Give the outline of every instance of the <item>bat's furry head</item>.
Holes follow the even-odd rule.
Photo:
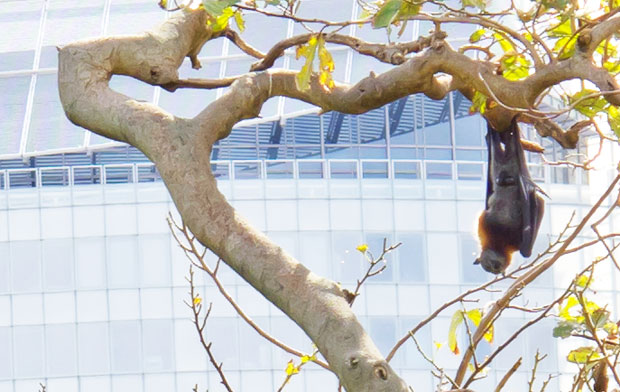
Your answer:
[[[503,273],[506,269],[510,263],[510,254],[504,254],[492,249],[483,249],[479,257],[475,260],[474,264],[480,264],[484,270],[490,273],[497,274]]]

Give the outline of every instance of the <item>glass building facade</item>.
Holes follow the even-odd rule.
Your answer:
[[[152,0],[115,0],[24,0],[0,2],[0,29],[10,33],[0,36],[0,335],[0,392],[32,392],[43,382],[49,391],[161,391],[218,390],[219,378],[207,360],[189,318],[187,277],[189,263],[171,237],[165,217],[174,207],[153,165],[136,149],[110,141],[70,124],[61,109],[56,86],[56,46],[81,38],[141,32],[167,17]],[[472,264],[477,250],[474,225],[484,202],[486,154],[484,120],[468,113],[471,102],[456,92],[440,102],[413,95],[359,116],[331,113],[318,116],[316,108],[287,98],[271,99],[263,108],[260,119],[244,121],[213,149],[213,167],[221,190],[244,217],[317,273],[352,287],[366,267],[355,247],[364,242],[377,254],[384,239],[404,244],[388,257],[387,270],[367,283],[353,308],[383,353],[387,353],[397,339],[441,304],[491,277]],[[205,333],[235,390],[274,391],[282,383],[290,356],[269,344],[238,318],[207,277],[198,276],[198,292],[214,307]],[[589,174],[563,167],[542,165],[539,155],[530,156],[532,176],[551,196],[535,251],[544,249],[549,234],[558,234],[573,210],[580,218],[612,174],[604,170]],[[574,370],[563,361],[568,347],[551,338],[552,319],[528,331],[498,358],[487,378],[476,389],[489,390],[520,355],[526,365],[510,379],[514,386],[525,385],[536,349],[550,356],[538,368],[547,374]],[[311,353],[311,343],[291,321],[225,266],[219,275],[234,298],[259,325],[287,344]],[[111,87],[136,99],[154,102],[177,116],[191,117],[224,91],[179,91],[174,94],[115,75]],[[181,76],[214,78],[245,73],[253,61],[223,39],[206,45],[200,56],[204,68],[196,73],[183,63]],[[598,255],[595,249],[584,254],[573,254],[538,280],[517,300],[523,305],[547,304],[572,278],[573,271]],[[458,366],[457,357],[431,343],[446,341],[453,307],[417,333],[423,349],[450,372]],[[303,32],[300,27],[279,19],[266,24],[258,16],[247,16],[248,41],[264,52],[278,39]],[[431,390],[434,382],[427,364],[411,343],[391,363],[416,390]],[[366,76],[370,68],[380,72],[389,66],[340,48],[333,48],[337,81],[354,82]],[[287,385],[287,391],[336,390],[336,378],[317,367],[308,366]],[[359,14],[355,0],[341,1],[342,7],[330,7],[332,0],[305,0],[300,12],[344,20]],[[607,263],[597,268],[597,295],[617,314],[619,277]],[[523,313],[509,312],[496,325],[498,343],[525,320]],[[564,160],[568,154],[551,141],[538,139],[529,128],[522,131],[545,146],[548,160]],[[385,41],[385,33],[351,25],[348,33],[370,40]],[[424,23],[411,23],[401,39],[412,39],[430,29]],[[297,70],[302,65],[288,52],[275,66]],[[467,38],[471,32],[460,25],[451,32],[454,42]],[[480,307],[500,294],[487,292],[478,297]],[[570,376],[555,378],[548,390],[558,390]],[[600,158],[611,164],[618,154],[612,151]],[[480,357],[493,348],[483,342]],[[619,231],[616,217],[608,229]],[[586,143],[577,152],[588,152]]]

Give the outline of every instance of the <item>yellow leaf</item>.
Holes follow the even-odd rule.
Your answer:
[[[356,250],[357,250],[362,253],[365,253],[368,249],[369,248],[367,244],[362,244],[358,246],[357,245]]]
[[[322,35],[318,40],[318,44],[319,66],[320,70],[319,81],[320,84],[325,90],[330,91],[334,86],[334,82],[332,78],[332,74],[334,70],[335,66],[333,59],[330,53],[325,46],[325,41]]]
[[[228,25],[229,19],[233,16],[234,12],[232,7],[226,7],[220,15],[214,18],[212,17],[208,19],[207,24],[212,26],[212,32],[218,32],[224,30]]]
[[[305,363],[309,361],[310,359],[311,358],[307,355],[305,355],[301,357],[301,363]]]
[[[594,361],[596,361],[601,358],[600,354],[596,350],[594,347],[580,347],[569,352],[567,356],[567,361],[575,363],[582,364]]]
[[[238,28],[239,28],[240,32],[243,32],[245,29],[245,22],[241,13],[239,10],[236,10],[234,14],[235,21]]]
[[[310,89],[310,84],[312,73],[313,63],[316,51],[318,41],[316,36],[312,36],[306,45],[301,45],[297,47],[296,54],[296,58],[305,57],[306,59],[305,63],[300,71],[296,74],[296,82],[297,88],[303,91]]]
[[[290,360],[288,363],[286,368],[285,371],[288,376],[293,376],[291,375],[295,374],[299,373],[299,368],[294,365],[293,360]]]
[[[493,36],[499,43],[502,49],[505,53],[512,52],[514,51],[514,48],[512,44],[506,37],[506,36],[500,33],[494,33]]]
[[[474,309],[467,312],[467,317],[473,322],[476,327],[478,327],[482,318],[482,313],[481,309]],[[485,340],[492,344],[494,335],[493,330],[493,326],[490,326],[487,330],[484,335]]]
[[[464,320],[463,316],[463,312],[459,310],[455,312],[452,318],[451,323],[449,329],[448,340],[448,344],[450,349],[454,354],[458,355],[460,351],[458,347],[457,340],[457,330],[460,325]]]
[[[201,296],[196,295],[198,296],[194,297],[193,302],[194,305],[198,305],[201,304],[202,300],[200,297]]]
[[[592,281],[589,276],[584,275],[580,275],[576,278],[575,283],[576,285],[583,288],[587,288],[591,283]]]
[[[444,343],[442,342],[434,341],[434,344],[437,350],[441,349],[443,347]]]

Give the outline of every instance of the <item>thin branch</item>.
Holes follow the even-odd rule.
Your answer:
[[[325,42],[346,46],[361,54],[367,55],[375,58],[383,62],[396,65],[401,64],[406,60],[405,56],[410,53],[415,53],[419,52],[430,45],[432,39],[425,37],[420,37],[416,41],[401,43],[390,44],[370,43],[358,38],[346,35],[332,33],[323,35]],[[307,43],[315,34],[303,34],[282,40],[275,44],[264,57],[263,59],[255,63],[251,66],[250,71],[261,71],[272,67],[276,60],[283,55],[286,49]]]
[[[535,361],[532,369],[532,373],[530,378],[528,382],[529,387],[528,391],[530,392],[534,392],[533,389],[537,371],[539,363],[547,357],[547,353],[541,356],[540,355],[538,348],[535,355]]]
[[[212,345],[212,342],[207,343],[204,337],[204,329],[212,308],[212,303],[209,304],[209,307],[203,317],[202,322],[200,320],[200,315],[202,308],[202,302],[199,296],[195,293],[195,289],[193,277],[194,275],[193,269],[190,265],[189,276],[191,302],[187,305],[192,309],[193,315],[193,322],[197,330],[201,344],[207,353],[210,361],[215,368],[219,375],[221,384],[225,387],[228,392],[234,392],[227,380],[222,368],[222,364],[217,362],[211,349]]]
[[[260,51],[252,46],[248,43],[235,31],[229,28],[227,28],[224,33],[224,36],[232,42],[241,50],[247,54],[255,58],[260,59],[265,57],[265,54]]]
[[[387,267],[385,258],[387,254],[399,247],[402,243],[398,243],[394,245],[387,247],[387,240],[388,239],[384,238],[383,243],[383,247],[382,252],[378,258],[374,259],[371,252],[369,251],[364,252],[364,257],[368,259],[369,264],[368,268],[365,274],[361,280],[357,280],[357,284],[354,292],[350,294],[349,299],[350,297],[349,303],[352,307],[357,296],[359,296],[362,285],[366,282],[368,278],[375,276],[383,272]],[[382,262],[385,263],[377,269],[374,268]]]
[[[189,245],[189,249],[185,249],[173,229],[173,236],[178,244],[184,249],[186,255],[191,262],[209,275],[222,295],[230,304],[241,318],[261,336],[276,346],[289,353],[298,357],[304,357],[304,353],[287,345],[265,331],[248,316],[227,291],[217,276],[217,271],[221,262],[219,258],[214,269],[211,269],[207,264],[196,247],[194,239],[185,224],[181,227],[175,223],[170,213],[168,219],[170,226],[180,227],[180,232],[182,233]],[[312,361],[327,370],[330,370],[329,366],[321,360],[317,359]],[[192,254],[194,258],[190,257]]]
[[[519,357],[519,358],[508,371],[502,378],[498,384],[495,389],[495,392],[500,392],[506,384],[512,375],[518,370],[522,363],[522,357]]]
[[[418,351],[427,362],[429,363],[437,370],[451,383],[453,388],[455,389],[459,389],[459,387],[452,378],[446,374],[445,373],[443,369],[441,368],[424,352],[419,343],[413,334],[410,335],[410,336],[414,342],[416,347]]]
[[[474,335],[474,343],[478,344],[496,317],[512,299],[519,292],[541,274],[553,265],[564,253],[564,252],[572,242],[580,233],[587,223],[612,191],[620,180],[620,175],[617,175],[599,199],[591,208],[587,214],[562,244],[555,254],[518,278],[506,291],[504,295],[499,299],[482,319]],[[472,349],[467,349],[464,354],[455,380],[459,384],[463,379],[472,353]],[[544,312],[537,318],[542,318],[548,312]]]

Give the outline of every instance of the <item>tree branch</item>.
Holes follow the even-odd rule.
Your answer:
[[[359,53],[373,57],[383,62],[397,65],[401,64],[406,60],[405,56],[410,53],[415,53],[419,52],[430,45],[430,39],[426,37],[420,37],[416,41],[401,43],[382,44],[376,43],[369,43],[358,38],[346,35],[336,34],[324,34],[324,38],[326,42],[347,46]],[[250,69],[252,71],[261,71],[272,67],[276,60],[284,54],[285,50],[294,46],[305,44],[315,34],[303,34],[283,40],[275,44],[264,57],[263,59],[253,64]]]

